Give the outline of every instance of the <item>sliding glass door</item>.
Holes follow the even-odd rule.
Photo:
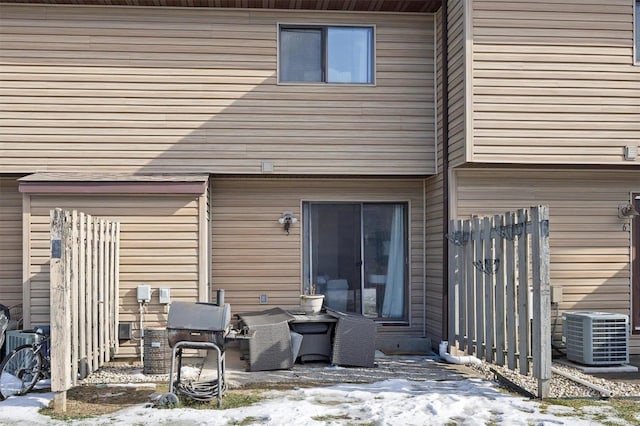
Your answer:
[[[403,203],[331,203],[309,202],[303,204],[304,254],[304,284],[306,289],[313,287],[316,293],[325,295],[325,305],[336,310],[363,314],[369,317],[385,320],[404,321],[407,316],[406,302],[407,298],[408,257],[407,242],[407,205]]]

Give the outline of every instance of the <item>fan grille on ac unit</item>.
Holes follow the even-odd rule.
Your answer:
[[[625,364],[629,362],[629,344],[628,340],[629,328],[629,321],[627,315],[599,312],[565,312],[563,316],[563,337],[565,341],[567,350],[567,359],[589,365],[606,365]]]

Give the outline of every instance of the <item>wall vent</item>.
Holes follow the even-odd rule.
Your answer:
[[[629,360],[629,320],[627,315],[601,312],[565,312],[563,316],[563,339],[566,345],[568,360],[588,365],[612,365],[627,364]]]
[[[120,322],[118,325],[118,339],[121,340],[129,340],[133,339],[132,332],[133,327],[131,322]]]

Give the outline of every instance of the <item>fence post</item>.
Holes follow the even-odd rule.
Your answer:
[[[94,370],[100,368],[100,356],[99,325],[100,318],[99,313],[100,300],[99,285],[99,228],[98,221],[96,218],[92,218],[92,232],[93,236],[92,259],[92,313],[92,320],[93,364]]]
[[[495,318],[496,322],[495,327],[496,336],[495,345],[496,355],[495,360],[497,365],[504,366],[504,347],[505,339],[504,337],[505,323],[502,319],[508,314],[505,310],[505,293],[504,282],[505,260],[504,249],[505,239],[502,233],[496,232],[495,255],[495,259],[499,259],[499,263],[496,267],[495,282],[495,292],[496,296],[495,305]],[[494,225],[496,229],[504,229],[504,215],[494,215]]]
[[[485,350],[484,316],[484,274],[476,267],[474,268],[476,304],[475,306],[476,312],[476,351],[478,358],[484,358]],[[475,216],[473,219],[473,228],[475,245],[474,266],[478,260],[483,259],[483,247],[481,227],[481,222],[479,217]]]
[[[474,270],[473,264],[474,244],[474,240],[472,237],[472,224],[470,219],[463,222],[463,235],[466,235],[465,239],[466,243],[464,251],[465,276],[466,294],[466,310],[465,314],[467,319],[466,332],[467,337],[466,342],[466,350],[469,355],[474,354],[474,345],[476,341],[475,324],[475,293]]]
[[[492,248],[493,248],[491,233],[492,225],[491,220],[488,216],[483,219],[483,256],[480,260],[481,264],[484,282],[485,313],[484,317],[485,329],[485,358],[488,363],[493,363],[494,340],[493,337],[495,332],[494,327],[494,299],[495,295],[494,288],[494,265],[495,259]]]
[[[528,240],[526,232],[526,228],[528,217],[526,209],[519,209],[517,215],[517,223],[521,231],[518,236],[518,288],[517,292],[518,326],[518,334],[519,368],[520,374],[525,375],[529,374],[529,365],[528,361],[529,347],[529,333],[528,284],[528,268],[527,259],[529,259],[528,250]]]
[[[105,237],[105,221],[101,219],[99,222],[99,235],[98,242],[99,246],[98,263],[98,279],[99,283],[98,298],[98,322],[97,322],[99,333],[98,341],[99,361],[101,367],[105,362],[105,350],[104,350],[107,339],[106,340],[105,301],[106,300],[105,293]]]
[[[538,380],[538,398],[548,398],[550,387],[552,355],[551,344],[551,310],[549,264],[550,260],[548,231],[549,219],[548,209],[545,205],[532,209],[532,241],[533,267],[532,271],[533,283],[533,328],[532,333],[534,352],[534,358],[533,365],[534,375]]]
[[[515,370],[516,366],[516,351],[517,347],[516,326],[516,314],[517,310],[516,297],[515,260],[515,236],[513,232],[515,221],[515,216],[512,212],[505,213],[505,224],[507,235],[505,255],[506,269],[506,325],[507,365],[510,370]]]
[[[86,230],[84,213],[80,212],[78,220],[79,231],[78,235],[79,253],[78,266],[79,264],[78,277],[78,298],[79,314],[78,318],[79,336],[78,348],[79,352],[79,373],[81,378],[87,377],[88,373],[86,358],[86,326],[87,322],[86,309],[86,257]]]
[[[71,263],[70,275],[71,283],[71,365],[72,371],[77,372],[78,368],[79,327],[78,323],[79,313],[79,272],[78,221],[78,214],[76,210],[71,211],[71,220],[69,224],[71,235],[70,241],[71,245]],[[77,385],[77,374],[72,374],[72,386]]]
[[[66,262],[66,257],[64,240],[66,236],[64,230],[65,215],[61,208],[50,211],[50,238],[51,242],[50,271],[50,301],[51,323],[51,341],[56,342],[55,349],[51,351],[51,388],[54,393],[54,411],[61,413],[66,412],[66,392],[70,387],[71,369],[70,360],[71,338],[69,326],[70,318],[70,283],[64,278],[67,274],[65,270]]]
[[[458,247],[455,243],[455,236],[457,231],[456,222],[454,219],[449,222],[449,235],[450,237],[448,242],[449,246],[448,273],[449,273],[448,286],[448,336],[446,337],[452,347],[456,345],[457,341],[456,337],[456,333],[458,329],[456,326],[458,319],[456,307],[458,305],[456,295],[456,289],[459,285],[459,281],[457,278],[459,271],[457,267],[459,265],[458,256]]]
[[[115,333],[114,352],[116,355],[119,351],[119,284],[120,262],[119,263],[120,255],[120,222],[115,222],[115,263],[114,267],[115,291],[114,309]]]
[[[107,359],[110,360],[112,355],[112,348],[114,348],[116,338],[115,321],[115,306],[117,303],[115,288],[115,223],[110,221],[108,229],[109,253],[109,268],[108,272],[109,278],[109,312],[108,316],[109,320],[108,327],[109,331],[108,346]]]
[[[113,259],[112,232],[112,225],[110,222],[106,222],[105,227],[105,296],[104,300],[105,308],[105,339],[106,341],[104,346],[105,354],[105,362],[109,362],[111,354],[110,348],[112,343],[112,336],[113,330],[111,326],[112,324],[112,298],[113,282],[112,271]]]
[[[465,246],[465,237],[462,219],[455,222],[458,234],[460,237],[456,248],[457,262],[457,275],[458,279],[457,284],[458,293],[457,298],[458,313],[457,330],[459,337],[459,347],[461,350],[465,350],[468,341],[466,317],[468,314],[468,307],[466,304],[466,287],[464,262]]]
[[[93,312],[91,308],[93,302],[91,301],[93,294],[91,291],[93,273],[91,253],[91,243],[92,237],[91,216],[87,214],[84,219],[85,241],[85,256],[84,254],[85,268],[84,290],[85,298],[85,308],[87,323],[85,329],[85,349],[87,370],[87,374],[92,373],[95,369],[93,365],[93,347],[91,338],[93,319]]]

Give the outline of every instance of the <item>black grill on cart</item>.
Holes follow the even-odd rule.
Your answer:
[[[172,303],[169,312],[167,324],[168,338],[170,346],[173,347],[179,342],[204,342],[213,343],[223,350],[226,333],[230,330],[231,309],[229,304],[220,305],[207,303],[199,303],[181,302],[177,301]]]
[[[166,405],[178,402],[175,393],[183,395],[195,400],[208,401],[217,397],[219,406],[221,406],[224,387],[224,353],[225,339],[230,330],[231,308],[229,304],[192,303],[176,301],[171,304],[168,317],[167,326],[168,340],[172,350],[169,390],[169,394],[164,396],[171,400],[165,401]],[[208,351],[201,373],[210,368],[214,362],[210,355],[211,351],[216,352],[215,363],[217,373],[217,379],[209,380],[185,382],[181,380],[182,355],[184,349],[203,349]],[[174,382],[174,371],[177,375]]]

